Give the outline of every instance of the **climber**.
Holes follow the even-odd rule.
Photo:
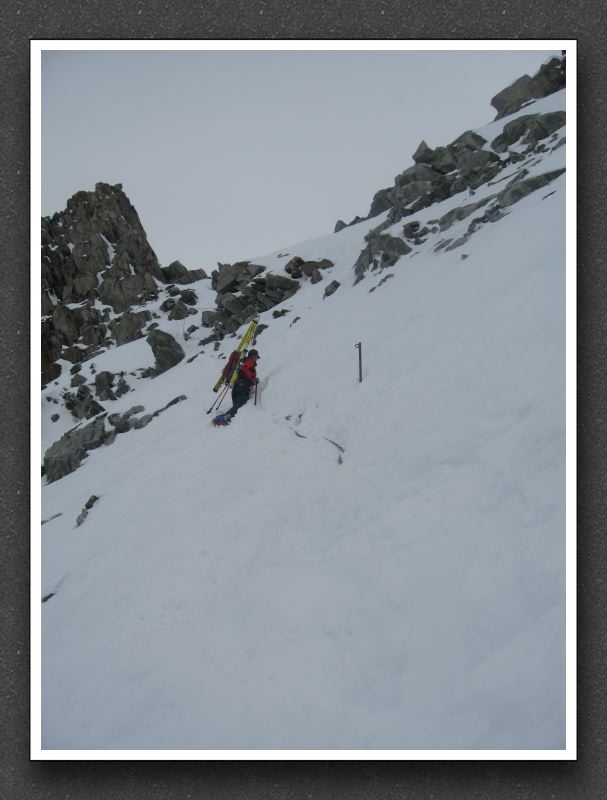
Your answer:
[[[252,349],[238,368],[238,375],[236,380],[232,389],[232,407],[225,413],[217,416],[213,421],[215,425],[227,425],[236,414],[238,410],[249,400],[251,391],[256,385],[258,381],[256,374],[256,364],[260,357],[256,349]]]

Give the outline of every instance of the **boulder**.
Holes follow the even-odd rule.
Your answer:
[[[288,274],[292,274],[293,270],[301,270],[301,268],[305,262],[301,257],[295,255],[285,266],[285,270]]]
[[[155,364],[153,370],[153,374],[160,374],[175,366],[185,357],[185,353],[177,341],[170,334],[159,329],[155,329],[147,335],[146,340],[152,349],[155,359]]]
[[[431,149],[423,139],[419,145],[412,157],[414,162],[417,164],[420,163],[431,164],[435,154],[434,150]]]
[[[191,289],[187,289],[180,292],[181,301],[187,305],[194,306],[198,301],[198,297],[195,291]]]
[[[325,290],[322,298],[326,298],[332,295],[339,288],[340,284],[338,281],[334,280],[325,288]]]
[[[143,337],[142,330],[148,321],[152,320],[152,314],[148,311],[140,311],[136,312],[126,311],[120,316],[109,323],[111,334],[118,345],[124,344]]]
[[[63,396],[65,406],[77,419],[90,418],[104,411],[103,407],[94,399],[90,389],[86,384],[81,384],[75,393],[66,392]]]
[[[192,270],[187,269],[180,261],[176,260],[167,267],[161,269],[164,281],[167,283],[188,284],[208,277],[204,269]]]
[[[95,374],[95,392],[97,396],[101,401],[116,400],[116,396],[112,390],[113,382],[114,384],[115,375],[108,371],[103,371]]]
[[[168,315],[168,320],[179,320],[187,318],[189,315],[189,310],[187,306],[180,300],[178,300],[170,311]]]

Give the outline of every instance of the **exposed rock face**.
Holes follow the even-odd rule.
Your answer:
[[[163,281],[163,276],[157,258],[149,243],[136,211],[124,193],[120,184],[113,186],[103,183],[97,183],[94,192],[80,191],[67,201],[67,210],[42,219],[42,287],[44,292],[64,304],[90,300],[97,296],[106,297],[109,305],[117,304],[116,311],[122,311],[123,298],[149,289],[154,291],[157,284],[145,280],[145,276]]]
[[[491,104],[497,111],[496,120],[520,110],[527,103],[535,99],[542,98],[559,90],[565,86],[565,58],[553,58],[546,64],[542,65],[536,75],[531,78],[525,74],[511,85],[500,92],[492,98]]]
[[[466,131],[445,147],[432,148],[423,140],[412,156],[413,164],[395,178],[394,186],[379,190],[373,198],[368,219],[387,211],[386,220],[366,237],[368,243],[354,265],[357,282],[363,277],[366,271],[392,265],[400,254],[406,253],[408,245],[396,236],[391,243],[381,239],[382,231],[432,205],[465,191],[472,195],[479,187],[493,182],[502,170],[547,147],[550,138],[555,149],[560,143],[554,143],[556,132],[565,125],[565,113],[560,111],[546,114],[525,115],[506,123],[502,131],[490,144],[480,135],[472,131]],[[565,85],[564,59],[553,59],[532,78],[525,76],[493,98],[492,103],[498,110],[497,119],[520,109],[526,103],[559,90]],[[412,222],[404,225],[403,237],[413,244],[420,244],[428,231],[421,231],[418,223]],[[441,230],[474,211],[479,206],[468,204],[452,211],[453,218],[441,219]],[[492,211],[487,211],[482,220],[491,221],[507,206],[507,195],[500,195]],[[532,184],[522,184],[526,175],[522,173],[515,178],[521,192],[527,192]],[[457,244],[447,241],[442,246],[449,250]],[[508,197],[518,197],[519,191],[513,188]]]
[[[175,339],[170,334],[158,329],[153,329],[147,336],[147,342],[151,346],[155,359],[155,365],[152,371],[156,375],[164,372],[178,364],[185,356],[183,349]]]
[[[63,395],[64,405],[77,419],[90,418],[104,411],[104,409],[94,398],[89,387],[84,384],[79,385],[75,394],[67,392]]]
[[[358,258],[354,268],[357,282],[361,280],[367,270],[382,269],[386,267],[393,266],[402,255],[411,252],[411,247],[401,239],[390,235],[373,231],[365,237],[368,243]]]
[[[246,262],[238,262],[234,264],[219,264],[218,270],[212,272],[212,286],[216,291],[216,310],[202,312],[201,323],[204,327],[214,327],[214,335],[203,342],[220,339],[226,334],[235,332],[241,325],[249,321],[253,316],[269,309],[289,298],[299,289],[298,281],[284,276],[271,273],[263,277],[259,277],[266,271],[264,267]],[[300,260],[292,259],[289,264],[296,265]]]
[[[98,182],[93,192],[80,191],[68,200],[66,210],[42,219],[42,306],[44,317],[42,327],[42,385],[60,375],[60,367],[53,362],[62,357],[75,363],[90,357],[103,343],[108,332],[100,312],[92,306],[97,299],[119,313],[128,310],[133,303],[145,302],[157,295],[157,281],[164,281],[164,275],[135,210],[119,184],[113,186]],[[74,303],[82,303],[81,308],[74,310],[66,307]]]
[[[152,319],[150,311],[142,311],[136,312],[126,311],[120,317],[113,320],[109,323],[110,330],[118,345],[124,344],[139,338],[144,337],[142,331],[148,321]]]
[[[105,427],[106,414],[100,415],[87,425],[81,428],[77,427],[65,434],[45,452],[43,464],[43,472],[49,484],[76,470],[90,450],[113,443],[117,434],[144,427],[155,417],[176,404],[186,400],[186,395],[179,395],[162,407],[152,413],[137,417],[144,409],[143,405],[134,406],[123,414],[113,414],[108,417],[108,421],[112,427],[108,432]],[[84,506],[88,511],[98,499],[94,494]],[[82,522],[87,517],[85,513]]]
[[[74,471],[86,456],[87,452],[113,440],[116,432],[106,433],[104,422],[104,415],[98,417],[90,423],[82,428],[77,428],[65,434],[47,450],[44,456],[44,471],[49,483],[57,480]]]
[[[566,119],[565,112],[560,111],[539,115],[527,115],[519,117],[504,126],[502,133],[491,142],[492,149],[498,153],[503,153],[512,145],[518,142],[530,144],[534,144],[543,139],[547,138],[553,133],[565,125]]]

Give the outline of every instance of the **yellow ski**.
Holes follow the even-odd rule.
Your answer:
[[[218,380],[213,388],[214,393],[218,391],[223,384],[232,385],[236,379],[240,362],[240,357],[230,365],[230,361],[224,368]],[[235,350],[237,353],[241,354],[248,349],[254,337],[259,320],[256,315],[252,320]],[[229,371],[226,370],[229,365],[230,367]]]

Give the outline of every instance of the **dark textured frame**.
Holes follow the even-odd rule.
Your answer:
[[[594,800],[607,794],[605,625],[607,600],[604,522],[607,517],[607,480],[603,471],[607,422],[603,400],[607,355],[604,335],[607,280],[602,272],[605,247],[605,152],[601,148],[607,99],[604,13],[597,0],[544,1],[510,0],[498,4],[489,0],[326,0],[174,0],[170,5],[160,0],[105,0],[96,5],[80,0],[13,3],[1,11],[0,69],[2,126],[0,228],[6,245],[0,319],[1,383],[4,406],[0,421],[2,448],[2,518],[0,682],[2,689],[0,795],[6,798],[144,798],[152,800],[192,797],[270,799],[278,798],[382,798],[423,798],[480,800],[569,798]],[[578,400],[578,761],[283,762],[29,761],[29,737],[29,398],[30,376],[29,39],[41,39],[557,39],[578,39]]]

